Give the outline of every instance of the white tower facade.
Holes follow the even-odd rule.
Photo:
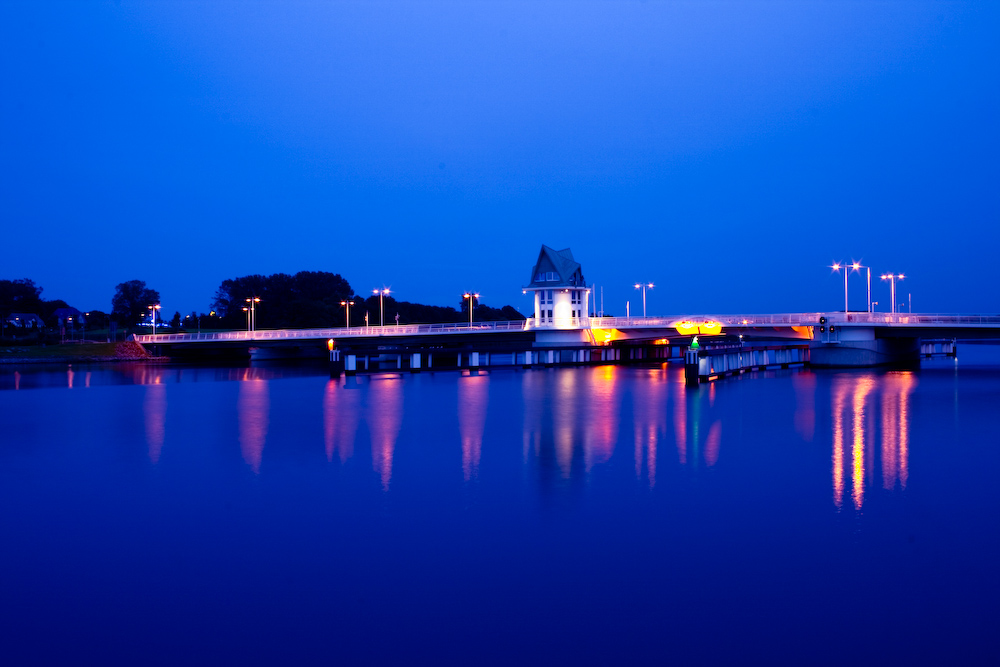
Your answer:
[[[580,264],[574,260],[569,248],[558,251],[543,245],[532,271],[530,283],[522,289],[534,293],[534,319],[531,325],[535,328],[577,328],[588,323],[590,289],[586,284]]]

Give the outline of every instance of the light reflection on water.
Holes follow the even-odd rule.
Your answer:
[[[268,433],[270,404],[268,381],[255,376],[255,374],[247,372],[239,384],[238,409],[240,449],[244,460],[255,473],[259,473],[262,461],[266,438]]]
[[[318,656],[336,630],[337,650],[356,651],[340,661],[364,663],[389,627],[413,628],[410,640],[384,645],[396,664],[426,635],[446,644],[496,630],[497,639],[462,644],[462,656],[503,649],[530,627],[552,627],[577,663],[594,656],[585,642],[613,635],[613,651],[664,644],[654,625],[695,647],[680,663],[695,663],[723,632],[740,646],[800,642],[800,655],[837,642],[857,627],[859,609],[869,608],[869,618],[899,617],[893,633],[910,632],[908,642],[931,636],[955,609],[996,591],[994,521],[999,504],[991,476],[998,457],[990,440],[999,377],[915,372],[776,372],[752,374],[689,390],[679,367],[593,367],[466,374],[447,372],[329,379],[323,369],[130,367],[6,374],[0,398],[0,428],[11,435],[0,454],[0,527],[15,548],[0,554],[5,602],[18,610],[14,628],[58,626],[77,633],[67,650],[116,634],[146,646],[191,626],[209,627],[226,654],[274,636],[267,655],[275,663],[294,649]],[[735,663],[743,656],[730,653],[706,662]],[[947,628],[952,635],[968,626],[969,616]],[[535,656],[539,647],[518,645],[518,654]],[[989,636],[981,627],[971,627],[968,637]]]
[[[471,374],[460,379],[458,386],[458,418],[462,451],[462,468],[465,481],[469,481],[477,476],[480,462],[482,445],[486,421],[489,387],[489,375],[484,374]]]
[[[383,490],[387,491],[392,477],[393,457],[403,418],[403,395],[404,377],[396,375],[374,375],[370,379],[366,417],[371,437],[373,469],[379,476]]]
[[[585,474],[612,461],[619,443],[629,440],[634,478],[654,489],[665,445],[675,451],[679,466],[716,466],[724,460],[726,440],[738,431],[724,423],[732,419],[731,404],[717,409],[720,390],[732,402],[727,386],[777,379],[774,373],[686,390],[680,369],[665,366],[630,369],[617,366],[541,370],[497,376],[517,383],[520,396],[522,457],[525,463],[543,456],[549,446],[561,478],[574,477],[577,457]],[[802,442],[813,442],[817,427],[816,403],[820,377],[828,378],[833,505],[840,509],[848,489],[854,509],[861,510],[874,475],[880,474],[883,490],[906,489],[909,477],[911,396],[919,384],[914,371],[836,373],[826,376],[806,371],[789,374],[795,402],[790,423]],[[160,365],[124,364],[107,369],[78,371],[70,367],[63,371],[62,387],[76,389],[115,384],[114,377],[146,386],[142,410],[148,459],[157,464],[168,439],[167,383],[237,381],[238,442],[243,461],[256,473],[260,473],[271,420],[271,381],[288,377],[308,377],[316,371],[275,367],[227,368],[180,368]],[[404,404],[408,375],[380,374],[323,381],[320,401],[325,460],[346,463],[355,454],[362,417],[370,439],[372,467],[384,491],[391,487],[396,445],[404,426]],[[484,444],[490,442],[489,415],[493,388],[489,372],[446,375],[457,383],[456,418],[463,480],[468,481],[478,477]],[[13,371],[11,389],[20,390],[25,382],[24,373]],[[40,386],[35,382],[44,374],[29,374],[31,386]]]
[[[879,375],[868,373],[837,375],[833,380],[831,399],[833,430],[832,476],[835,507],[841,507],[845,490],[845,444],[850,426],[851,453],[850,460],[851,497],[855,509],[860,510],[864,503],[866,484],[870,483],[876,464],[875,456],[877,450],[881,458],[883,489],[894,490],[898,479],[902,490],[906,488],[908,472],[910,417],[909,403],[911,394],[917,385],[917,379],[912,371],[898,371]],[[874,416],[876,407],[881,411],[880,420]]]

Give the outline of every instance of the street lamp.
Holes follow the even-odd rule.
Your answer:
[[[842,269],[844,270],[845,302],[845,316],[848,312],[848,276],[851,271],[857,271],[861,268],[866,268],[868,267],[863,267],[857,262],[853,262],[850,264],[835,263],[830,267],[833,271],[838,272]],[[870,303],[870,268],[869,270],[869,305]],[[869,313],[870,311],[870,304],[869,306]]]
[[[904,274],[896,274],[888,273],[881,276],[881,280],[889,280],[891,283],[891,313],[896,314],[896,301],[895,282],[898,280],[904,280]]]
[[[250,332],[251,330],[251,324],[250,319],[251,315],[249,307],[243,307],[242,310],[246,313],[247,319],[247,331]]]
[[[350,310],[350,306],[354,305],[355,302],[352,300],[341,300],[340,305],[345,307],[346,311],[346,325],[347,329],[350,329],[350,319],[349,314]]]
[[[651,283],[637,283],[634,285],[635,289],[641,289],[642,293],[643,307],[643,317],[646,317],[646,288],[653,289],[655,284]]]
[[[259,297],[253,296],[244,300],[249,303],[248,326],[248,331],[255,331],[256,326],[255,313],[255,305],[261,301]],[[244,310],[248,310],[245,307]]]
[[[478,293],[474,293],[468,292],[463,294],[463,298],[469,299],[469,318],[470,326],[473,322],[473,299],[478,299],[481,295]]]
[[[148,305],[147,307],[151,312],[151,316],[152,334],[155,335],[155,317],[156,311],[162,307],[159,303],[154,305]]]
[[[374,289],[373,294],[379,295],[380,299],[380,326],[384,327],[384,296],[390,293],[390,288],[383,288],[381,289]]]

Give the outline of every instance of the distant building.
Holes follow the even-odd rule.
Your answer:
[[[5,321],[5,326],[12,327],[16,327],[24,329],[33,329],[38,330],[44,328],[44,322],[37,314],[31,313],[15,313],[9,314]]]
[[[61,327],[67,327],[79,325],[86,323],[82,312],[72,307],[56,308],[53,314],[57,321],[57,325]]]
[[[532,269],[530,283],[522,289],[534,292],[534,326],[538,328],[566,328],[579,326],[588,316],[590,289],[586,284],[580,264],[574,260],[570,249],[558,250],[542,245],[537,261]]]

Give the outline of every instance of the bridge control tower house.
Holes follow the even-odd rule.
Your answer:
[[[536,329],[577,329],[588,324],[590,288],[586,284],[580,264],[574,260],[570,249],[558,250],[542,245],[537,261],[532,269],[530,282],[523,289],[534,293],[534,319],[528,325]]]

